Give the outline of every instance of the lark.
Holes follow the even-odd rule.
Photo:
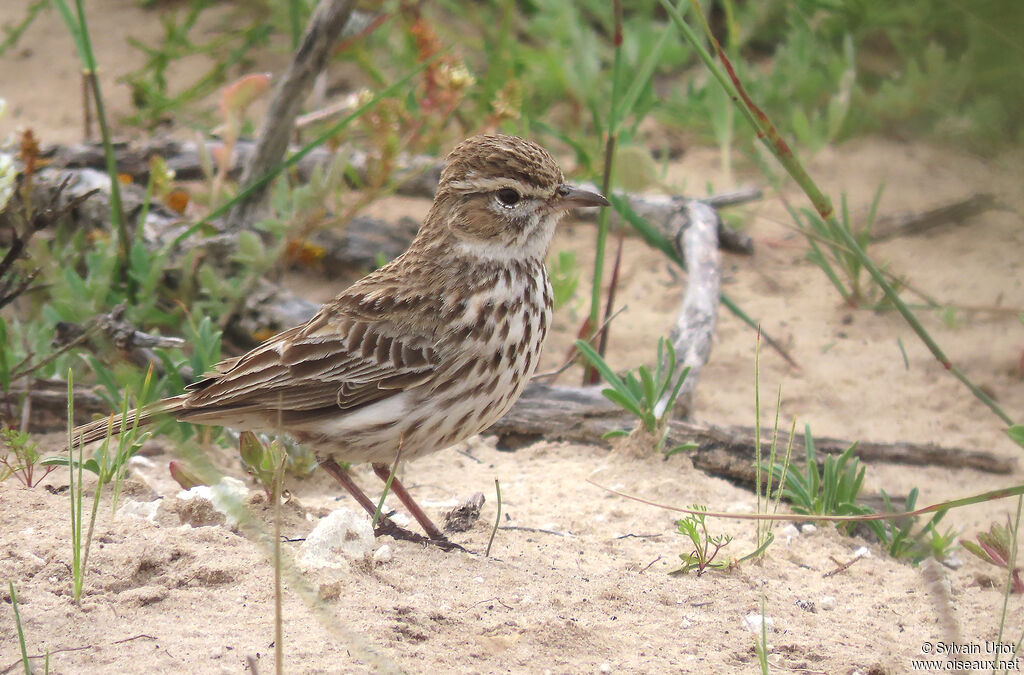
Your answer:
[[[567,185],[557,162],[541,146],[518,137],[494,134],[470,137],[448,154],[432,207],[407,252],[348,287],[307,322],[276,335],[244,355],[226,360],[180,395],[128,414],[142,426],[166,414],[184,422],[290,435],[314,451],[320,464],[372,515],[377,507],[338,463],[371,463],[376,474],[386,481],[397,456],[404,462],[450,446],[488,428],[514,405],[534,371],[552,318],[552,292],[544,262],[558,221],[570,208],[609,206],[604,196]],[[432,540],[445,538],[397,479],[391,489]],[[105,437],[108,419],[77,427],[74,437],[88,443]]]

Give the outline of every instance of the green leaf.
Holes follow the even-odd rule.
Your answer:
[[[624,395],[629,395],[629,390],[619,377],[615,374],[600,355],[586,342],[582,340],[575,340],[575,346],[580,352],[612,387]]]
[[[1006,430],[1007,435],[1020,446],[1024,447],[1024,425],[1013,425]]]
[[[644,414],[638,402],[627,395],[619,392],[613,389],[603,389],[602,394],[609,400],[632,413],[638,417],[642,418]]]
[[[605,440],[614,438],[628,436],[629,432],[623,429],[609,431],[602,435],[602,439],[606,439]]]
[[[629,115],[632,111],[645,88],[649,86],[653,74],[660,61],[662,53],[668,42],[668,37],[676,31],[670,24],[665,26],[657,43],[640,66],[631,75],[631,84],[621,99],[618,107],[614,115],[614,128],[609,130],[609,134],[616,134],[624,118]]]
[[[642,399],[646,402],[648,406],[653,406],[657,401],[658,397],[654,380],[648,368],[641,366],[638,370],[642,386]]]
[[[690,442],[682,444],[678,445],[664,451],[665,458],[681,452],[686,452],[700,448],[697,444]]]

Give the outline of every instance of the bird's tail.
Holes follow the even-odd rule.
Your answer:
[[[183,402],[186,396],[179,396],[166,399],[145,407],[129,411],[125,414],[116,414],[101,418],[74,428],[72,432],[72,443],[77,446],[87,444],[120,434],[123,421],[125,432],[136,427],[140,429],[167,415],[173,416],[184,407]]]

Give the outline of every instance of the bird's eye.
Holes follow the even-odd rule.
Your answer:
[[[503,206],[510,207],[516,205],[521,200],[521,196],[515,189],[509,188],[504,188],[497,191],[496,195],[498,200]]]

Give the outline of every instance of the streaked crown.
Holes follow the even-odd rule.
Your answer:
[[[495,190],[512,183],[536,189],[538,193],[546,196],[564,182],[564,176],[557,163],[547,150],[532,141],[508,135],[494,134],[475,136],[467,139],[456,146],[446,158],[446,165],[441,176],[439,190],[447,189],[459,192],[478,192]]]
[[[543,261],[558,221],[567,210],[577,207],[607,205],[608,201],[599,195],[565,185],[562,171],[550,153],[535,143],[518,137],[495,134],[472,137],[457,145],[447,157],[433,207],[411,248],[426,255],[449,254],[479,261],[525,259]]]

